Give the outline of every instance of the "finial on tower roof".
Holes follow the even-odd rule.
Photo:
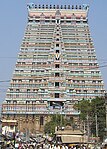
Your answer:
[[[34,3],[29,3],[27,6],[28,9],[34,8],[35,4],[34,6]]]
[[[50,5],[50,9],[52,9],[52,5]]]
[[[89,5],[85,4],[83,4],[82,7],[83,9],[88,10],[89,9]]]
[[[68,9],[70,9],[70,5],[68,5]]]
[[[44,9],[44,5],[42,5],[43,10]]]

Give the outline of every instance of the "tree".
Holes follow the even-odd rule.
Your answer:
[[[78,103],[77,105],[76,103],[74,107],[79,109],[77,110],[80,110],[80,120],[83,121],[87,121],[85,122],[89,125],[90,129],[90,133],[94,135],[95,136],[96,136],[98,132],[98,135],[101,139],[102,140],[105,134],[104,128],[105,130],[106,116],[105,102],[105,98],[101,97],[96,97],[95,99],[87,100],[84,99],[79,102]],[[88,120],[87,118],[88,116]]]
[[[56,114],[58,115],[52,115],[51,117],[51,121],[45,124],[44,128],[44,132],[49,134],[54,135],[55,131],[55,127],[57,126],[62,127],[63,125],[63,127],[69,124],[70,125],[74,122],[70,119],[66,119],[63,115]]]
[[[45,124],[44,128],[44,132],[50,134],[52,134],[53,135],[55,131],[55,127],[58,126],[64,126],[65,122],[64,117],[63,115],[57,115],[59,114],[56,115],[52,115],[51,117],[51,121]]]
[[[91,105],[90,100],[86,100],[84,99],[80,101],[79,100],[78,104],[75,104],[74,107],[75,108],[79,110],[80,112],[80,119],[84,121],[85,120],[87,119],[87,115],[89,115],[91,111]]]
[[[97,132],[98,130],[98,135],[102,140],[105,135],[106,120],[106,113],[105,102],[105,98],[101,97],[102,98],[98,97],[97,97],[91,101],[92,111],[93,114],[92,117],[91,131],[95,136],[96,134],[96,124],[98,128]],[[97,117],[97,122],[96,119],[96,115]]]

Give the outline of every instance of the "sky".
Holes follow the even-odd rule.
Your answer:
[[[9,80],[11,80],[15,66],[15,65],[20,48],[21,43],[24,36],[25,28],[27,24],[27,14],[28,16],[27,9],[27,3],[33,2],[38,5],[39,4],[47,4],[70,5],[76,5],[89,4],[90,8],[89,13],[88,19],[89,17],[89,23],[91,35],[93,40],[95,49],[96,49],[96,53],[98,61],[102,75],[103,81],[104,79],[105,88],[107,91],[107,0],[96,0],[50,0],[52,1],[46,0],[18,0],[1,0],[0,5],[0,100],[1,104],[2,102],[5,98],[6,92],[9,85]]]

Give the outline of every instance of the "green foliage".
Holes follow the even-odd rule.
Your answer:
[[[79,108],[77,109],[81,112],[80,115],[80,119],[82,120],[86,120],[87,118],[87,113],[88,115],[91,111],[91,104],[90,100],[86,100],[84,99],[79,102],[77,103],[79,104],[75,104],[74,108]]]
[[[51,122],[46,123],[46,124],[44,128],[45,135],[47,133],[48,134],[52,134],[53,135],[54,134],[56,125],[55,122],[49,121]]]
[[[97,98],[92,100],[91,105],[92,103],[92,115],[93,123],[91,125],[91,132],[95,134],[96,126],[95,122],[96,124],[95,115],[97,115],[97,119],[98,129],[98,134],[102,140],[105,135],[106,120],[106,113],[105,104],[105,100],[106,99],[102,98],[97,97]]]
[[[80,114],[80,120],[85,122],[86,124],[87,122],[87,115],[88,117],[88,121],[90,126],[91,134],[94,134],[92,135],[96,136],[96,118],[95,118],[97,114],[98,133],[99,136],[102,140],[105,134],[105,131],[104,130],[106,126],[105,127],[106,119],[106,115],[105,102],[105,98],[101,97],[101,98],[99,97],[94,98],[96,99],[88,100],[83,99],[83,100],[80,101],[80,102],[73,107],[78,108],[78,111],[79,109],[81,113]]]
[[[52,115],[51,117],[51,121],[45,124],[44,128],[44,132],[52,135],[55,133],[55,127],[58,126],[60,127],[68,125],[69,124],[70,126],[72,122],[73,124],[73,120],[69,119],[67,119],[62,115],[57,115],[59,114],[55,115]]]

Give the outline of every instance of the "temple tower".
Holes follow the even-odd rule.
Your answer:
[[[25,132],[25,128],[33,132],[43,131],[43,127],[46,122],[50,120],[49,114],[62,114],[67,116],[70,118],[72,117],[76,120],[79,114],[73,107],[75,103],[82,99],[91,99],[97,96],[102,96],[105,92],[104,88],[104,84],[101,75],[97,61],[95,50],[92,39],[90,34],[88,22],[88,12],[89,8],[87,5],[79,6],[69,6],[49,5],[38,6],[32,3],[28,5],[28,20],[27,25],[20,49],[12,78],[6,96],[5,100],[2,106],[2,115],[3,119],[13,119],[17,120],[18,124],[18,129]]]

